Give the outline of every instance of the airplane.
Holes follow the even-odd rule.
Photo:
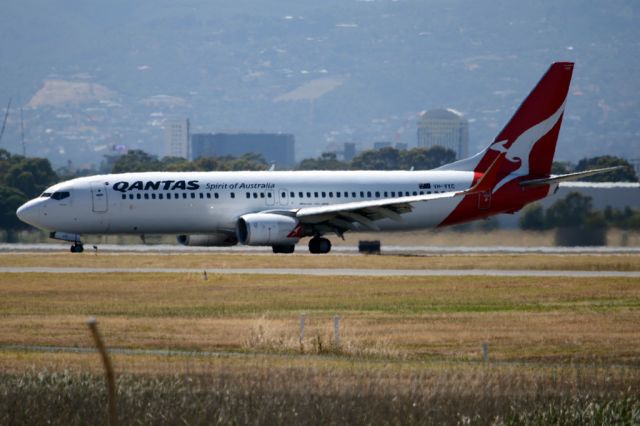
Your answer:
[[[334,234],[341,238],[345,232],[407,230],[444,227],[485,218],[498,214],[517,212],[528,204],[553,194],[560,182],[610,171],[616,167],[552,176],[551,169],[574,66],[571,62],[554,62],[493,142],[478,154],[429,171],[271,171],[249,172],[154,172],[111,174],[77,178],[51,186],[39,197],[25,203],[16,211],[20,220],[48,232],[51,238],[71,242],[71,253],[83,252],[82,235],[101,234],[174,234],[180,244],[191,246],[231,246],[239,243],[251,246],[271,246],[273,253],[293,253],[299,240],[309,237],[308,248],[312,254],[330,253],[331,243],[326,234]]]

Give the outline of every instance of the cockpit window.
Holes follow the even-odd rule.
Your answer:
[[[51,196],[51,198],[57,200],[61,200],[69,197],[70,195],[71,194],[67,191],[61,191],[57,192],[54,192]]]
[[[52,193],[48,192],[43,192],[45,193],[42,193],[41,197],[43,198],[47,198],[51,197]]]

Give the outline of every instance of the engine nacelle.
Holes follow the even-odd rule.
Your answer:
[[[231,246],[236,245],[238,241],[234,235],[222,233],[216,233],[212,234],[205,234],[183,235],[178,235],[176,238],[178,243],[187,246]]]
[[[297,236],[290,236],[298,224],[298,220],[292,217],[277,214],[265,213],[256,213],[241,216],[238,220],[236,234],[239,242],[246,245],[294,245],[301,239]]]

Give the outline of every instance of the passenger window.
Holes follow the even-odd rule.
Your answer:
[[[258,198],[258,195],[255,191],[253,194],[253,198],[256,199]]]
[[[186,199],[187,197],[187,193],[183,193],[182,196],[183,194],[183,199]]]
[[[163,194],[159,193],[161,194],[158,194],[158,199],[162,200],[163,198]]]
[[[262,191],[260,194],[260,198],[265,198],[265,195]]]
[[[181,195],[177,193],[175,194],[174,195],[174,199],[179,199],[179,195]]]
[[[133,194],[129,194],[129,198],[130,200],[134,199],[134,195]]]
[[[294,192],[290,192],[290,198],[295,198],[295,193]]]
[[[314,197],[317,198],[318,198],[318,192],[314,192]]]
[[[298,192],[299,198],[303,198],[303,192],[299,192],[299,194]]]
[[[169,193],[167,193],[166,196],[167,199],[171,199],[171,194]]]
[[[144,194],[144,199],[148,199],[147,200],[149,199],[149,194],[147,193]]]
[[[126,197],[127,199],[126,194],[122,194],[122,199],[126,199]]]
[[[322,194],[322,198],[326,198],[326,192],[323,191]]]
[[[281,195],[282,198],[285,198],[286,197],[286,193],[284,192],[282,192]]]
[[[202,199],[204,198],[204,194],[203,193],[199,193],[199,198]]]
[[[360,198],[364,198],[365,196],[363,191],[360,191]]]
[[[267,194],[267,198],[272,198],[272,196],[271,192],[268,192]]]
[[[370,194],[372,194],[369,190],[367,193],[367,197],[370,198],[371,198],[372,195]]]
[[[410,194],[407,190],[405,193],[406,196],[410,196]]]
[[[232,192],[231,191],[230,196],[233,200],[235,198],[235,194],[236,193]]]
[[[424,192],[422,191],[419,192],[420,195],[424,195]]]
[[[349,194],[346,190],[344,193],[344,197],[347,198],[349,197],[348,193]]]
[[[307,198],[311,198],[311,193],[309,192],[306,193],[307,197]]]
[[[339,192],[340,191],[336,192],[336,197],[339,198],[341,197],[341,193]]]
[[[156,199],[156,195],[157,194],[153,193],[151,194],[151,198],[155,200]]]
[[[206,193],[206,197],[207,199],[211,199],[211,193],[207,192],[209,193]]]
[[[376,191],[375,193],[375,197],[378,198],[380,197],[380,192]]]
[[[333,192],[329,192],[328,195],[329,193],[329,198],[333,198]]]
[[[194,199],[196,198],[196,194],[192,192],[191,194],[191,198]]]
[[[388,192],[385,191],[383,195],[385,196],[383,197],[388,197]]]
[[[246,197],[247,199],[251,198],[251,196],[249,192],[246,193]]]
[[[138,193],[137,195],[136,193],[136,198],[139,199],[141,199],[142,198],[140,193]]]
[[[395,191],[391,191],[391,197],[395,197]]]
[[[416,196],[417,195],[417,191],[413,191],[413,195]]]

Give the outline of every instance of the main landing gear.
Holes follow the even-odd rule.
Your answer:
[[[84,250],[83,244],[81,243],[75,242],[70,248],[70,252],[73,253],[82,253]]]
[[[309,249],[310,253],[315,254],[325,254],[330,252],[332,246],[330,240],[320,237],[313,237],[309,242]]]

